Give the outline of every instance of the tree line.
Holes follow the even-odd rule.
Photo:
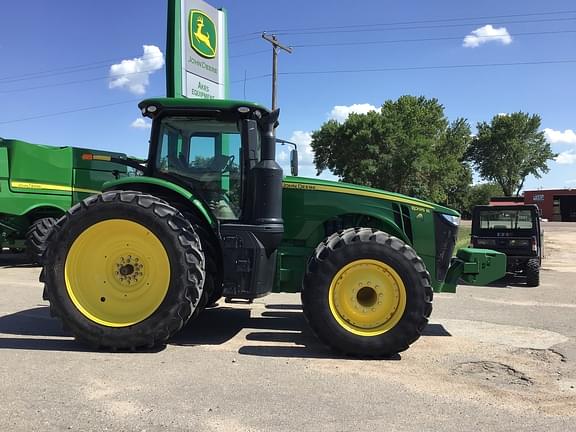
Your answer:
[[[539,177],[549,171],[548,161],[556,157],[540,128],[541,120],[538,115],[521,112],[494,116],[489,123],[484,121],[476,124],[477,133],[473,136],[468,121],[462,117],[450,122],[445,115],[444,108],[437,99],[405,95],[396,100],[386,100],[379,110],[361,114],[353,113],[342,123],[330,119],[313,133],[311,145],[315,153],[314,161],[318,174],[328,168],[343,181],[359,184],[413,196],[439,203],[459,210],[466,216],[474,205],[487,203],[491,196],[518,196],[528,175]],[[485,183],[472,185],[473,169]]]

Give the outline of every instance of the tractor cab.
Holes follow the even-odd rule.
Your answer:
[[[146,175],[167,180],[180,185],[191,192],[207,206],[218,221],[240,221],[250,223],[264,215],[254,215],[254,199],[274,192],[277,196],[273,205],[280,202],[282,169],[275,163],[275,145],[274,130],[278,115],[254,104],[230,101],[225,104],[212,101],[194,100],[150,99],[142,102],[139,106],[145,116],[153,119],[153,124]],[[264,191],[263,184],[257,182],[255,178],[265,173],[266,177],[273,175],[276,187]],[[279,210],[274,208],[272,219],[279,219]]]
[[[511,277],[524,279],[529,286],[537,286],[539,282],[539,270],[541,263],[543,246],[539,210],[536,205],[493,205],[491,206],[477,206],[473,208],[471,239],[472,247],[490,249],[505,253],[507,257],[507,272]]]
[[[273,285],[277,247],[280,243],[284,229],[282,217],[282,168],[275,162],[276,144],[274,130],[277,125],[278,111],[271,112],[256,104],[237,101],[185,99],[148,99],[139,104],[142,114],[153,119],[148,160],[144,173],[147,177],[161,180],[169,184],[179,186],[193,196],[202,212],[208,213],[209,225],[205,229],[217,234],[213,240],[213,248],[220,251],[224,271],[215,276],[217,288],[214,299],[223,294],[227,297],[250,299],[267,294]],[[201,221],[207,219],[198,214]]]

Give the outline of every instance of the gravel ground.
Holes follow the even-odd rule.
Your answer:
[[[26,431],[96,430],[131,431],[277,431],[472,430],[534,430],[561,431],[574,430],[576,422],[576,270],[574,263],[576,244],[576,224],[547,224],[546,229],[547,254],[540,287],[458,287],[458,293],[436,295],[432,322],[421,339],[406,352],[390,360],[357,360],[337,357],[320,345],[308,330],[296,295],[276,294],[259,300],[252,305],[226,304],[205,312],[199,319],[185,328],[168,346],[153,353],[109,353],[88,351],[69,337],[49,315],[46,303],[41,300],[41,285],[37,282],[39,269],[20,264],[16,256],[0,257],[0,422],[3,430]]]

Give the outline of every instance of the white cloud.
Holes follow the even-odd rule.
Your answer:
[[[361,104],[355,104],[348,106],[334,106],[330,113],[330,118],[335,120],[341,123],[345,121],[351,113],[365,114],[368,112],[377,110],[376,106],[366,103]]]
[[[314,153],[311,146],[312,136],[311,132],[297,130],[299,131],[294,131],[288,140],[297,144],[298,149],[299,167],[299,176],[306,177],[315,177],[327,180],[336,180],[339,179],[329,171],[324,171],[318,177],[316,174],[316,169],[314,163]],[[292,147],[282,146],[277,155],[277,159],[286,174],[290,173],[289,157],[289,153]]]
[[[294,131],[289,141],[296,143],[298,147],[299,163],[300,166],[314,166],[313,160],[315,155],[311,146],[312,136],[311,132],[301,131]]]
[[[132,122],[131,125],[132,128],[141,129],[150,129],[151,127],[151,122],[146,120],[142,118],[138,118]]]
[[[129,60],[124,60],[118,64],[115,64],[110,67],[109,78],[109,88],[125,88],[131,92],[138,95],[143,95],[146,91],[146,89],[149,84],[149,79],[150,75],[164,66],[164,56],[161,50],[157,46],[151,45],[143,45],[143,56]]]
[[[500,116],[505,117],[509,116],[509,114],[504,112],[500,112],[502,113],[499,113],[495,116]]]
[[[548,141],[553,144],[561,143],[572,144],[576,144],[576,133],[574,130],[568,129],[561,131],[548,128],[544,129],[545,136]]]
[[[508,31],[505,27],[495,28],[492,25],[488,24],[473,31],[464,38],[463,42],[463,46],[467,48],[475,48],[483,44],[490,42],[498,42],[504,45],[508,45],[512,42],[512,38]]]
[[[576,153],[574,150],[571,150],[560,153],[555,159],[555,161],[559,164],[572,164],[576,163]]]

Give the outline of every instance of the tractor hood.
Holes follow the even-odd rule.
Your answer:
[[[286,176],[283,180],[283,188],[324,191],[345,194],[357,195],[397,202],[417,207],[430,209],[437,212],[455,216],[460,216],[458,212],[452,209],[426,201],[396,193],[384,191],[378,189],[356,185],[348,183],[301,177]]]

